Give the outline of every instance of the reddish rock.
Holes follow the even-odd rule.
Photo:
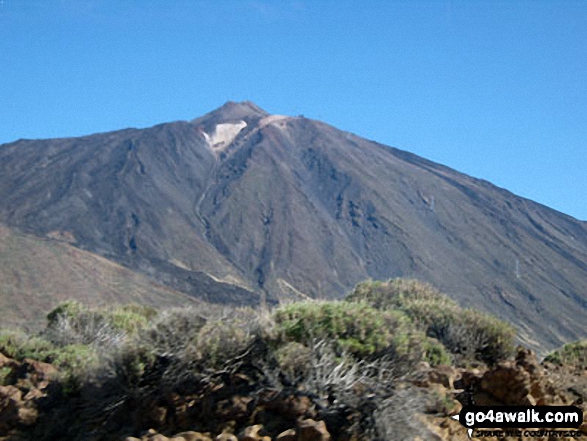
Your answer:
[[[19,371],[20,375],[17,377],[21,378],[23,372],[35,385],[42,381],[48,381],[55,377],[56,372],[57,374],[57,369],[53,365],[35,360],[29,359],[25,359],[21,365]]]
[[[299,422],[297,428],[297,441],[329,441],[331,438],[324,421],[315,421],[311,419],[307,419]]]

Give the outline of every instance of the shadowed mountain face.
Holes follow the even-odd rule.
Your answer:
[[[270,115],[249,102],[228,104],[194,121],[164,124],[142,130],[131,129],[79,138],[16,142],[0,146],[0,222],[39,236],[58,238],[148,275],[163,284],[193,296],[219,302],[257,304],[263,296],[270,302],[285,298],[341,296],[360,281],[368,278],[413,277],[430,282],[464,305],[491,312],[516,324],[527,344],[546,348],[586,335],[582,325],[587,322],[587,224],[489,184],[408,153],[371,142],[314,120]]]

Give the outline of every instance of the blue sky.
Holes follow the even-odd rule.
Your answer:
[[[402,148],[505,188],[583,220],[587,220],[587,1],[562,0],[461,1],[453,0],[405,1],[254,0],[0,0],[0,144],[18,139],[72,136],[129,127],[145,127],[167,121],[193,119],[229,101],[251,100],[270,112],[315,118],[382,143]]]

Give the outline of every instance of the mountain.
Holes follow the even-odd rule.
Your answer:
[[[431,283],[465,306],[479,308],[516,324],[524,341],[532,347],[549,348],[586,335],[583,325],[587,320],[587,224],[480,180],[400,150],[385,146],[306,118],[271,115],[250,102],[230,103],[195,120],[169,123],[142,130],[130,129],[76,138],[41,140],[21,140],[0,146],[0,222],[26,233],[68,241],[70,245],[99,255],[190,296],[224,303],[255,304],[304,297],[339,297],[366,278],[414,277]]]

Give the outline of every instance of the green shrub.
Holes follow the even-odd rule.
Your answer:
[[[157,358],[151,347],[143,345],[133,341],[113,350],[103,361],[101,372],[98,371],[102,378],[108,380],[109,387],[114,389],[114,392],[123,395],[130,390],[138,388],[146,372],[152,368]]]
[[[105,315],[105,319],[113,328],[124,332],[128,335],[133,335],[147,326],[149,320],[144,315],[131,309],[124,307],[117,308]]]
[[[40,361],[47,361],[54,353],[55,349],[54,345],[42,338],[36,337],[31,337],[20,331],[4,330],[0,330],[0,353],[21,362],[24,358],[28,358]]]
[[[579,370],[587,369],[587,339],[566,344],[560,349],[554,351],[545,357],[544,361],[559,365],[572,366]]]
[[[98,355],[89,345],[75,344],[57,348],[53,350],[48,359],[54,365],[63,370],[71,372],[78,372],[95,366],[98,362]]]
[[[109,346],[121,338],[122,331],[116,329],[107,321],[103,310],[93,309],[88,308],[75,301],[68,301],[59,305],[50,312],[47,316],[48,321],[44,336],[57,346],[66,346],[74,344],[95,345]]]
[[[12,369],[7,367],[4,367],[0,368],[0,386],[4,386],[8,385],[7,382],[8,379],[11,373]]]
[[[315,340],[326,340],[333,341],[339,351],[347,351],[359,357],[365,356],[382,351],[391,345],[402,347],[403,332],[406,324],[406,318],[400,313],[379,311],[364,303],[350,303],[331,301],[327,302],[307,301],[288,305],[278,308],[274,313],[278,333],[282,333],[287,341],[294,341],[309,346]]]
[[[57,322],[60,317],[66,317],[72,319],[74,319],[79,316],[82,312],[87,310],[82,304],[77,301],[73,300],[69,300],[60,304],[48,313],[47,317],[48,323],[48,327],[54,326]]]
[[[139,339],[142,344],[151,347],[156,355],[163,355],[175,358],[181,358],[186,357],[186,351],[190,351],[197,336],[199,331],[207,322],[206,318],[199,314],[197,310],[191,306],[187,308],[172,308],[165,311],[158,315],[152,324],[139,335]]]
[[[513,354],[514,347],[515,331],[512,326],[489,315],[477,311],[455,307],[440,309],[433,305],[422,303],[415,303],[404,308],[407,314],[413,318],[416,324],[430,336],[440,341],[449,352],[458,355],[465,360],[476,359],[491,365],[508,358]]]
[[[274,312],[277,334],[281,336],[282,343],[295,342],[312,348],[315,342],[323,340],[331,344],[338,354],[347,352],[358,358],[371,358],[383,356],[394,360],[398,366],[400,361],[404,368],[421,360],[426,360],[432,364],[449,363],[450,359],[443,346],[412,326],[408,318],[402,312],[389,310],[378,310],[363,302],[311,301],[290,304],[279,308]]]
[[[278,348],[275,352],[275,356],[282,372],[284,372],[290,379],[298,379],[304,377],[307,373],[312,360],[312,350],[303,344],[296,342],[290,342]]]
[[[206,368],[220,367],[221,365],[242,353],[252,341],[254,338],[247,328],[247,324],[233,318],[229,320],[218,320],[210,321],[201,328],[196,337],[194,347],[198,361],[203,361]]]
[[[346,298],[347,301],[356,302],[365,302],[378,309],[402,309],[405,305],[420,302],[434,305],[438,308],[442,309],[448,307],[458,307],[457,303],[441,293],[430,284],[411,279],[396,278],[385,282],[379,281],[368,281],[359,283],[351,293]]]
[[[0,331],[0,352],[9,357],[21,362],[26,358],[52,364],[58,368],[57,378],[61,380],[65,387],[66,391],[71,391],[74,384],[78,384],[88,371],[98,365],[98,355],[90,346],[77,344],[76,345],[56,346],[40,337],[30,337],[19,331]],[[0,375],[0,385],[4,381],[9,372],[2,371]]]
[[[406,314],[416,326],[429,336],[441,342],[448,351],[464,360],[473,358],[491,364],[510,357],[513,353],[514,347],[515,331],[512,326],[489,315],[476,311],[459,307],[457,303],[445,296],[428,284],[413,280],[395,279],[387,282],[366,282],[359,284],[347,298],[348,302],[366,302],[376,308],[383,310],[399,310]]]
[[[68,301],[59,305],[47,315],[48,322],[45,334],[47,338],[57,346],[65,346],[73,344],[82,344],[100,346],[107,346],[118,345],[131,336],[146,328],[150,320],[156,316],[156,311],[152,308],[139,305],[126,305],[109,308],[87,308],[75,301]]]
[[[422,339],[420,344],[421,344],[423,355],[421,360],[428,362],[431,366],[440,365],[448,365],[452,364],[452,359],[451,355],[447,352],[446,348],[438,341],[435,339],[429,338]]]
[[[159,314],[158,310],[152,307],[147,305],[131,304],[126,304],[128,305],[123,305],[116,308],[115,310],[128,312],[137,314],[141,316],[150,321],[156,318]]]

